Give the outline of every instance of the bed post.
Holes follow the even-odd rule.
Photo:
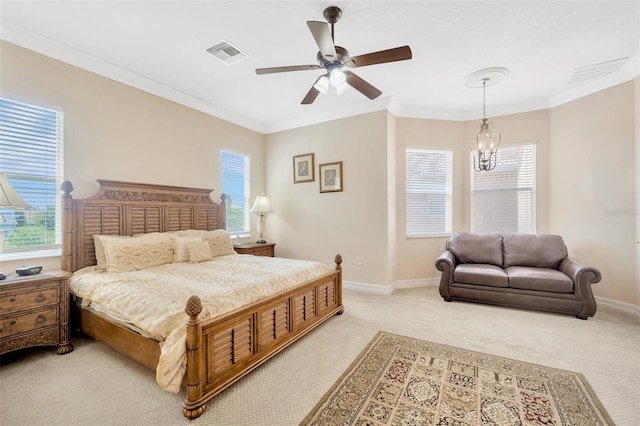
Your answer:
[[[74,270],[72,251],[73,247],[72,240],[73,242],[73,201],[71,193],[74,189],[72,183],[68,180],[63,182],[60,188],[64,193],[62,196],[62,244],[61,269],[72,273]]]
[[[218,210],[218,228],[221,229],[226,229],[226,194],[222,193],[220,197],[221,198],[220,207]]]
[[[190,419],[194,419],[200,416],[204,410],[204,403],[199,400],[203,397],[202,377],[204,369],[203,368],[202,329],[199,316],[202,310],[202,304],[199,296],[191,296],[188,300],[186,305],[185,312],[190,316],[187,322],[186,351],[187,362],[186,373],[186,385],[187,387],[185,400],[183,403],[183,415]]]
[[[341,315],[344,311],[342,299],[342,266],[341,268],[342,259],[341,254],[336,254],[334,262],[335,260],[336,265],[335,269],[338,273],[336,287],[336,291],[338,299],[337,300],[337,304],[341,307],[337,314],[337,315]]]

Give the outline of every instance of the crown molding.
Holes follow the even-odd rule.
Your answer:
[[[387,109],[397,117],[455,121],[468,121],[482,118],[481,110],[468,111],[446,110],[403,104],[395,97],[385,96],[355,107],[336,107],[325,113],[311,114],[302,119],[288,120],[272,123],[262,123],[213,104],[195,96],[166,85],[124,68],[6,21],[0,19],[0,39],[39,53],[141,90],[262,134],[268,134],[364,114]],[[640,75],[640,51],[634,54],[618,71],[607,76],[583,83],[546,99],[539,99],[524,103],[499,106],[492,106],[492,117],[502,116],[551,108],[606,89],[633,79]]]

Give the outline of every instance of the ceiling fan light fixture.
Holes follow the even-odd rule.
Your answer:
[[[336,87],[336,91],[338,95],[340,95],[348,90],[350,86],[349,85],[349,84],[345,82],[345,83],[340,86]]]
[[[340,69],[340,65],[334,63],[328,67],[329,79],[331,86],[338,88],[339,87],[345,84],[346,80],[346,76],[344,72]]]
[[[326,76],[328,75],[321,75],[316,81],[313,86],[318,91],[323,94],[328,94],[328,92],[330,84],[329,77]]]
[[[311,65],[299,65],[263,68],[256,68],[255,73],[259,75],[295,71],[325,69],[327,73],[318,78],[302,100],[301,105],[307,105],[312,104],[320,93],[327,94],[331,87],[335,88],[338,95],[344,93],[350,86],[373,101],[383,93],[372,85],[349,70],[343,71],[343,67],[354,68],[412,59],[412,53],[409,46],[404,46],[372,52],[351,57],[348,50],[344,47],[335,45],[334,24],[340,19],[342,12],[338,7],[332,6],[325,9],[324,16],[330,27],[324,22],[316,21],[307,21],[307,25],[319,50],[316,55],[317,64]]]

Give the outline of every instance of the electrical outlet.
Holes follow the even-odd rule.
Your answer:
[[[357,263],[357,270],[359,271],[363,271],[364,267],[364,264],[362,262],[358,262],[360,263]]]

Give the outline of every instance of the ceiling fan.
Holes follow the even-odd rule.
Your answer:
[[[259,68],[255,70],[258,75],[293,71],[325,69],[326,73],[319,77],[301,102],[303,104],[312,104],[320,92],[327,94],[330,86],[335,87],[339,95],[350,86],[362,93],[370,99],[376,99],[382,92],[352,72],[343,68],[352,68],[397,61],[412,59],[412,53],[409,46],[404,46],[370,53],[356,56],[349,56],[347,49],[334,44],[334,25],[342,15],[342,10],[334,5],[325,9],[323,15],[331,27],[330,31],[326,23],[318,21],[307,21],[308,26],[320,50],[317,54],[318,64],[289,66],[265,68]]]

